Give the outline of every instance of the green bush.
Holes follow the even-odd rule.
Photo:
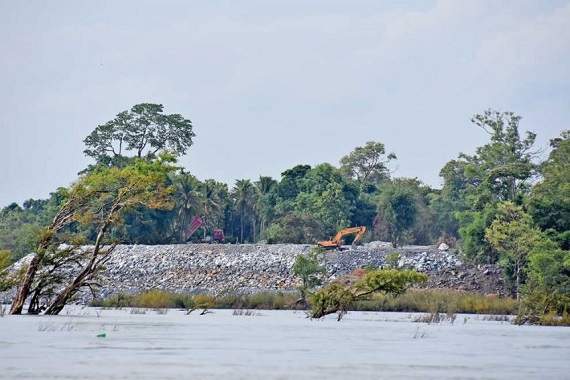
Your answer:
[[[536,290],[523,298],[519,312],[515,321],[518,324],[525,324],[525,323],[549,326],[559,325],[570,326],[570,294],[559,294],[554,291],[548,292]]]
[[[8,250],[0,250],[0,271],[6,268],[10,265],[11,261],[11,252]]]

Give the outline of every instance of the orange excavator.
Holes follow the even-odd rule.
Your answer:
[[[360,227],[355,227],[339,230],[333,239],[329,241],[318,241],[317,245],[324,248],[328,250],[333,249],[340,249],[342,244],[342,237],[350,234],[357,233],[357,234],[353,241],[352,246],[354,247],[356,244],[362,237],[366,231],[365,225]]]

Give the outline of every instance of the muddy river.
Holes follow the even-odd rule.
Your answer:
[[[71,307],[58,316],[3,316],[0,320],[0,378],[115,379],[331,379],[534,379],[570,379],[570,328],[558,327],[516,326],[489,316],[457,315],[453,323],[449,320],[435,324],[415,322],[422,314],[400,313],[350,312],[339,323],[334,316],[319,320],[308,319],[304,312],[284,311],[257,311],[236,313],[232,310],[214,310],[212,314],[200,315],[196,311],[187,316],[183,310],[107,309]]]

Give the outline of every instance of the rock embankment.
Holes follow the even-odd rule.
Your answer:
[[[508,295],[509,292],[504,281],[503,269],[496,265],[469,265],[464,264],[451,268],[447,268],[436,272],[428,273],[428,280],[425,286],[426,288],[445,289],[449,289],[488,294]]]
[[[156,288],[171,292],[202,293],[218,294],[228,292],[253,293],[263,291],[295,291],[300,284],[299,279],[290,272],[297,256],[307,252],[314,246],[310,245],[279,244],[273,245],[222,245],[196,244],[192,245],[147,246],[118,246],[115,251],[111,260],[107,263],[101,290],[101,296],[105,297],[118,292],[127,293],[134,293]],[[385,245],[369,244],[355,249],[340,251],[333,250],[325,253],[324,262],[329,279],[335,279],[356,269],[372,266],[382,268],[386,266],[386,257],[394,252],[399,254],[398,263],[400,267],[418,270],[424,272],[432,272],[454,268],[462,262],[454,255],[447,252],[439,251],[434,247],[406,247],[396,250]]]
[[[102,275],[98,297],[102,298],[121,293],[128,294],[143,292],[153,289],[158,289],[169,292],[222,294],[228,292],[251,293],[267,291],[295,291],[301,281],[290,272],[297,256],[307,252],[314,246],[308,245],[278,244],[274,245],[256,244],[231,245],[196,244],[155,246],[135,245],[131,246],[123,245],[117,246]],[[356,269],[372,266],[384,269],[388,264],[397,262],[400,267],[428,273],[429,280],[425,287],[458,289],[487,293],[499,293],[503,291],[501,271],[491,266],[482,268],[463,264],[455,254],[430,246],[424,247],[412,246],[395,249],[384,243],[372,242],[354,249],[339,251],[326,251],[324,260],[329,280],[334,280]]]
[[[104,271],[101,292],[103,296],[119,293],[134,293],[157,288],[168,292],[207,293],[217,294],[230,291],[249,293],[262,291],[293,290],[298,286],[298,279],[289,273],[297,255],[307,252],[312,247],[308,245],[249,245],[190,244],[186,245],[147,246],[142,245],[128,246],[117,246]]]

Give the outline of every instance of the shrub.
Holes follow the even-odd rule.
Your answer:
[[[204,309],[213,308],[215,305],[215,297],[211,295],[203,294],[198,294],[193,297],[194,304],[195,308],[199,308]]]
[[[232,309],[268,309],[272,310],[295,309],[299,309],[303,306],[297,303],[298,298],[296,293],[272,292],[263,292],[250,295],[236,294],[229,294],[216,299],[216,303],[215,308]]]
[[[171,307],[171,297],[165,292],[158,290],[154,289],[142,294],[135,296],[133,301],[137,307],[148,308],[160,308]]]
[[[399,252],[393,252],[386,256],[385,260],[385,264],[386,264],[388,268],[397,269],[398,269],[399,265],[400,256]]]
[[[0,271],[6,268],[10,265],[11,261],[11,252],[8,250],[0,250]]]
[[[515,299],[503,297],[496,295],[484,295],[476,293],[453,291],[419,290],[410,290],[404,294],[396,296],[377,294],[371,300],[355,302],[354,306],[354,310],[381,311],[427,312],[432,313],[460,313],[483,314],[516,314],[518,307],[518,303]]]

